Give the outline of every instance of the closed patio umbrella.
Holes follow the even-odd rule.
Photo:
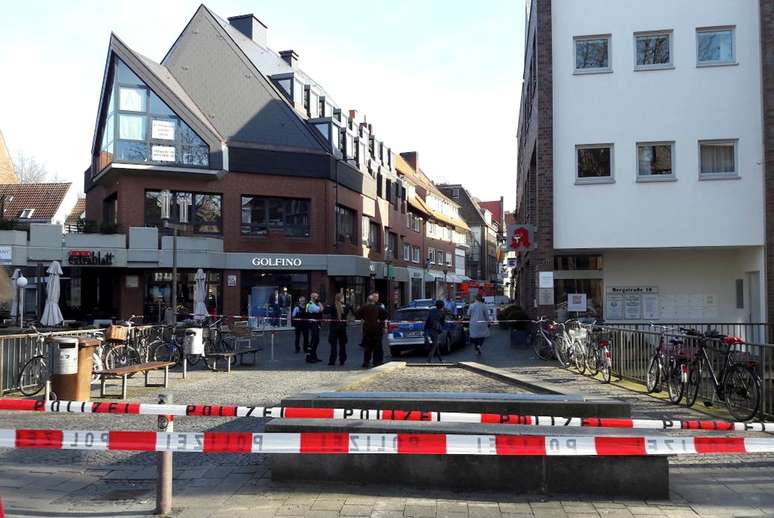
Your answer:
[[[58,304],[60,295],[60,276],[64,274],[58,261],[53,261],[47,271],[49,275],[47,282],[47,298],[46,303],[41,320],[41,324],[45,326],[55,326],[63,322],[63,317]]]
[[[15,320],[18,315],[18,292],[19,288],[17,287],[16,282],[20,275],[20,271],[18,268],[14,270],[13,274],[10,279],[10,287],[12,295],[11,302],[10,317]]]
[[[194,302],[194,319],[201,320],[205,318],[208,314],[206,306],[204,302],[206,295],[206,286],[205,288],[206,275],[201,268],[197,270],[195,277]]]

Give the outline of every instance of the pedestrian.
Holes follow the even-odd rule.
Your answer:
[[[320,322],[322,315],[322,305],[319,300],[319,294],[315,292],[310,294],[310,300],[306,305],[306,312],[310,334],[310,342],[307,352],[306,363],[317,363],[321,361],[317,355],[317,349],[319,345],[320,329]]]
[[[377,293],[372,293],[368,298],[368,303],[360,307],[356,313],[356,317],[362,321],[363,368],[369,368],[372,363],[374,367],[383,364],[383,355],[382,342],[385,323],[388,317],[386,309],[379,302],[379,297]]]
[[[330,322],[328,340],[331,348],[328,365],[335,365],[338,357],[339,364],[343,366],[347,358],[346,347],[348,339],[347,336],[347,318],[353,311],[351,306],[344,301],[344,294],[340,292],[335,295],[335,301],[333,305],[327,307],[325,313]]]
[[[299,342],[302,336],[303,338],[303,349],[305,353],[308,351],[309,343],[309,329],[306,312],[306,297],[300,296],[297,305],[293,308],[292,317],[292,324],[295,329],[295,352],[298,353],[301,351]]]
[[[457,308],[456,302],[452,299],[451,295],[447,294],[445,301],[444,308],[447,313],[456,318],[458,313]]]
[[[468,311],[469,325],[469,334],[471,343],[475,346],[477,354],[481,355],[481,347],[484,341],[489,335],[490,316],[488,306],[484,303],[482,294],[477,294],[474,302],[470,307]]]
[[[437,300],[434,307],[430,309],[425,324],[425,335],[431,339],[430,350],[427,361],[429,364],[435,355],[442,363],[442,358],[440,352],[440,342],[446,340],[447,333],[443,330],[446,323],[446,317],[444,309],[444,302],[441,300]]]

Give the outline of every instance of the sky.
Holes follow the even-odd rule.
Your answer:
[[[524,47],[524,9],[523,0],[391,0],[275,1],[213,0],[205,4],[222,18],[251,12],[268,26],[268,46],[276,51],[292,49],[299,53],[299,67],[321,84],[343,109],[356,108],[373,126],[375,135],[395,151],[418,151],[420,167],[436,182],[460,183],[481,200],[505,198],[507,211],[515,203],[516,137]],[[0,21],[0,126],[12,156],[21,152],[42,162],[57,179],[81,183],[88,164],[110,32],[117,34],[129,47],[159,62],[201,2],[182,0],[29,1],[5,3]]]

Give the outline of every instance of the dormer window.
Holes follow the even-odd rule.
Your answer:
[[[19,219],[31,219],[35,211],[35,209],[31,209],[27,208],[29,209],[24,209],[20,212],[19,217]]]
[[[319,100],[319,106],[318,115],[320,118],[329,116],[326,112],[326,108],[325,97],[320,97]]]

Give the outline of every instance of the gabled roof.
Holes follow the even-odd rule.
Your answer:
[[[495,201],[479,201],[479,205],[481,208],[489,210],[492,215],[492,219],[496,222],[502,227],[502,223],[501,219],[503,215],[503,200],[497,200]]]
[[[330,154],[324,145],[322,135],[299,116],[276,86],[259,69],[242,48],[246,44],[235,29],[227,30],[215,15],[202,4],[196,12],[161,63],[201,109],[229,145],[276,150]],[[235,39],[242,42],[242,47]]]
[[[4,218],[9,219],[18,219],[24,209],[34,209],[32,217],[22,221],[50,221],[59,209],[67,194],[72,184],[68,183],[32,183],[20,184],[0,184],[0,197],[5,196],[4,205]]]
[[[79,197],[76,203],[70,212],[65,221],[66,224],[77,224],[79,220],[81,220],[85,213],[86,207],[86,197]]]

